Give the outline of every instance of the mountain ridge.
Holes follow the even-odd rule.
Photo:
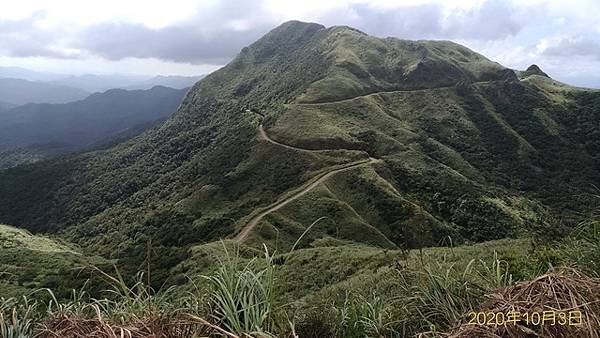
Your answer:
[[[576,225],[578,213],[591,209],[595,202],[586,196],[599,177],[596,136],[587,142],[582,135],[595,124],[598,93],[556,85],[533,76],[520,80],[515,72],[457,44],[435,41],[412,41],[374,38],[353,29],[289,21],[242,50],[232,62],[201,80],[189,91],[175,114],[159,127],[115,147],[0,172],[0,221],[37,231],[57,233],[91,251],[116,259],[131,272],[144,260],[145,244],[151,240],[160,258],[150,262],[158,272],[157,284],[172,273],[185,274],[191,248],[236,235],[260,208],[265,208],[331,168],[372,156],[382,162],[333,175],[297,199],[261,219],[244,244],[250,246],[264,242],[284,253],[315,219],[328,216],[303,237],[297,248],[305,248],[328,238],[383,247],[372,228],[398,246],[411,248],[437,245],[450,235],[457,243],[479,242]],[[259,139],[261,123],[273,140],[298,148],[322,150],[304,153]]]
[[[190,87],[205,75],[192,76],[160,75],[153,76],[149,75],[121,74],[86,74],[76,75],[60,74],[39,72],[28,69],[17,67],[0,67],[0,78],[7,78],[42,83],[51,86],[64,86],[81,90],[91,93],[102,92],[115,88],[134,90],[135,89],[149,89],[155,86],[164,86],[176,89],[182,89]]]

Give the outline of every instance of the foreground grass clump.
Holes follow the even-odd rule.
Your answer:
[[[21,303],[12,297],[11,299],[0,299],[0,338],[25,338],[30,336],[33,328],[33,317],[32,313],[35,307],[35,305],[28,304],[26,298],[24,303]]]
[[[102,273],[111,284],[111,289],[106,291],[106,298],[94,299],[83,290],[73,291],[72,298],[65,300],[58,300],[50,290],[40,290],[30,296],[33,298],[45,299],[45,292],[50,296],[50,301],[30,300],[26,297],[18,300],[13,298],[0,300],[0,338],[55,337],[73,338],[154,337],[193,337],[197,333],[209,332],[203,329],[205,325],[190,317],[187,313],[194,310],[197,304],[186,297],[173,297],[172,289],[157,293],[142,282],[143,275],[139,274],[137,282],[129,287],[118,274],[114,277]]]
[[[467,325],[469,311],[504,311],[515,308],[521,311],[543,311],[544,306],[558,309],[581,308],[586,314],[586,326],[577,328],[562,327],[568,336],[586,337],[587,332],[597,331],[599,310],[594,300],[599,298],[600,281],[571,269],[537,270],[541,263],[536,262],[528,267],[519,266],[522,256],[536,256],[528,252],[524,242],[508,240],[454,248],[434,248],[404,252],[375,249],[368,254],[366,246],[342,245],[332,252],[329,247],[297,250],[283,255],[275,255],[265,247],[262,252],[246,247],[241,248],[232,243],[222,243],[222,248],[214,251],[214,268],[201,273],[183,288],[167,288],[156,291],[149,287],[144,273],[128,283],[118,272],[109,274],[96,270],[111,287],[96,299],[83,289],[72,293],[69,299],[61,300],[45,289],[33,293],[27,298],[17,299],[11,298],[0,301],[0,338],[53,337],[79,338],[154,337],[229,337],[301,337],[316,338],[409,337],[413,336],[436,337],[493,337],[524,334],[530,331],[545,337],[564,337],[563,331],[535,331],[536,327],[514,327],[516,331],[499,332],[504,328]],[[298,281],[298,285],[288,288],[282,274],[291,269],[301,270],[306,274],[315,274],[309,268],[318,252],[345,255],[360,252],[369,259],[351,275],[302,295],[297,292],[307,280]],[[332,265],[344,262],[333,258]],[[351,260],[353,265],[361,260]]]
[[[562,243],[561,250],[567,261],[572,262],[577,268],[590,273],[600,273],[600,216],[596,216],[593,220],[582,222],[580,226],[576,228],[572,235],[567,240]]]
[[[118,272],[112,275],[96,270],[111,287],[104,291],[104,297],[98,299],[91,297],[84,289],[73,291],[71,299],[59,300],[50,290],[41,289],[31,295],[31,299],[42,299],[50,297],[48,301],[10,298],[0,300],[0,338],[53,337],[75,338],[164,337],[182,338],[214,336],[233,337],[275,337],[272,333],[279,325],[275,320],[275,311],[273,297],[275,290],[272,257],[267,250],[263,259],[242,259],[238,251],[230,254],[225,247],[225,258],[219,262],[218,268],[213,274],[200,276],[203,284],[198,286],[190,293],[172,288],[156,291],[146,284],[144,274],[140,273],[130,286]]]
[[[264,261],[260,262],[256,258],[244,263],[240,258],[239,253],[230,254],[224,245],[226,253],[225,258],[219,262],[219,267],[214,275],[202,277],[207,281],[209,290],[207,301],[212,313],[212,317],[228,331],[253,336],[270,336],[269,332],[273,330],[277,325],[275,321],[275,283],[273,257],[265,246]]]
[[[515,311],[520,314],[547,313],[551,316],[561,312],[565,313],[564,324],[544,325],[533,325],[533,319],[529,323],[522,320],[514,324],[486,326],[479,326],[463,324],[454,331],[451,337],[555,337],[598,337],[600,333],[600,305],[598,301],[600,294],[600,280],[587,277],[574,270],[558,270],[538,277],[533,280],[518,283],[513,286],[499,290],[486,296],[486,300],[478,311],[488,313],[509,313]],[[567,325],[573,318],[567,318],[567,311],[577,311],[581,312],[581,318],[577,318],[577,325]],[[562,319],[557,315],[554,321],[558,322]]]
[[[114,277],[100,271],[112,288],[105,291],[107,298],[99,299],[89,298],[84,291],[74,292],[71,300],[67,302],[61,302],[54,298],[46,307],[47,315],[38,328],[40,337],[99,337],[192,337],[194,332],[201,331],[196,323],[186,318],[185,313],[192,311],[197,304],[187,297],[176,297],[172,288],[160,292],[156,292],[144,282],[144,275],[140,273],[133,284],[129,287],[117,271]]]

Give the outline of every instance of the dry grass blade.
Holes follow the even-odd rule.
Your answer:
[[[194,324],[188,321],[182,321],[178,320],[166,323],[156,318],[150,318],[124,326],[114,325],[98,319],[88,319],[63,316],[46,323],[37,336],[41,338],[59,337],[64,338],[157,338],[192,337],[194,333],[193,326]]]
[[[546,311],[562,312],[579,311],[582,315],[581,325],[558,324],[534,325],[523,320],[515,323],[508,323],[504,325],[483,326],[464,324],[457,328],[450,336],[455,338],[468,337],[562,337],[566,338],[583,337],[596,338],[600,337],[600,280],[587,277],[572,269],[564,269],[540,276],[530,281],[519,283],[515,285],[498,291],[487,296],[487,300],[479,311],[506,314],[513,311],[522,314],[542,313]]]
[[[226,336],[226,337],[235,338],[240,338],[240,337],[221,328],[211,323],[200,317],[188,314],[186,317],[193,321],[198,322],[211,328]]]

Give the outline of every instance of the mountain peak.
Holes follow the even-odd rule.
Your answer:
[[[529,75],[538,75],[550,78],[549,77],[546,73],[542,71],[540,67],[535,64],[533,64],[529,66],[524,73],[524,75],[528,76]]]
[[[263,62],[273,57],[287,53],[305,44],[315,33],[324,29],[324,26],[316,23],[310,23],[293,20],[284,23],[273,29],[251,45],[242,49],[239,56],[233,63],[244,61]]]
[[[326,29],[330,32],[333,33],[341,33],[346,32],[353,33],[357,33],[360,35],[367,36],[369,35],[357,29],[349,26],[341,25],[339,26],[332,26]]]
[[[317,23],[309,22],[305,22],[297,20],[291,20],[283,23],[277,27],[272,30],[273,31],[289,29],[305,29],[309,28],[316,29],[323,29],[326,27],[325,26]]]
[[[400,90],[452,86],[458,83],[506,79],[506,68],[463,46],[445,41],[414,41],[370,36],[356,29],[345,26],[326,27],[320,24],[295,21],[290,21],[280,25],[249,46],[244,48],[235,60],[225,67],[207,78],[202,87],[209,90],[209,86],[226,90],[219,92],[244,100],[245,104],[275,100],[282,102],[321,102],[342,99],[384,90]]]
[[[320,24],[293,20],[284,23],[273,29],[252,45],[260,44],[264,44],[268,42],[279,42],[281,43],[286,41],[286,39],[294,41],[295,40],[303,40],[310,37],[319,31],[325,29],[325,26]]]

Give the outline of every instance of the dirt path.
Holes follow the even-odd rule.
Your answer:
[[[289,203],[307,193],[326,180],[337,173],[350,170],[356,167],[381,162],[381,160],[370,157],[368,160],[359,161],[346,164],[335,169],[331,169],[318,175],[299,188],[299,191],[284,200],[276,202],[267,207],[267,209],[251,219],[238,234],[235,238],[236,241],[241,242],[245,240],[249,234],[260,222],[267,215],[280,209]],[[400,93],[426,91],[440,89],[448,89],[456,86],[443,86],[432,88],[412,89],[402,90],[382,91],[370,93],[349,98],[326,102],[310,103],[301,103],[295,105],[318,105],[338,103],[347,101],[351,101],[361,97],[367,97],[389,93]],[[321,150],[314,150],[301,148],[281,143],[270,138],[261,123],[259,126],[259,138],[272,144],[289,149],[304,152],[317,152]],[[400,195],[398,191],[388,182],[386,182],[395,193]],[[252,112],[261,116],[264,118],[264,115],[253,111],[249,109],[246,109],[247,112]],[[476,84],[489,82],[493,81],[478,81],[471,84]]]
[[[241,242],[245,240],[249,234],[260,222],[267,215],[278,210],[307,193],[332,176],[338,173],[356,168],[356,167],[376,163],[382,161],[374,158],[370,158],[365,160],[349,163],[335,169],[331,169],[318,175],[318,176],[299,188],[299,190],[289,197],[281,201],[276,202],[270,206],[264,211],[252,218],[235,238],[236,241]],[[295,149],[296,148],[278,143],[276,144]],[[298,150],[307,151],[303,149],[298,148]],[[261,125],[261,131],[264,132],[264,131]]]
[[[300,148],[293,146],[281,143],[272,139],[269,137],[264,129],[262,124],[260,124],[259,127],[259,138],[275,145],[283,147],[288,149],[305,152],[317,152],[322,150],[313,150]]]
[[[329,104],[333,104],[351,101],[361,98],[365,98],[382,94],[407,93],[423,92],[433,90],[440,90],[452,88],[456,88],[456,85],[451,85],[447,86],[443,86],[427,88],[410,89],[406,89],[383,91],[378,91],[374,92],[347,98],[329,101],[320,102],[298,103],[292,103],[287,105],[311,106],[311,105],[315,106]],[[471,82],[472,85],[494,82],[494,79],[489,81],[479,81]]]
[[[304,195],[335,174],[361,166],[381,162],[380,160],[369,157],[369,159],[353,162],[332,168],[316,176],[303,185],[296,189],[297,191],[290,196],[282,200],[276,202],[267,207],[268,208],[250,219],[250,220],[235,237],[236,241],[241,242],[245,240],[249,234],[260,222],[263,218],[271,213],[276,211],[293,201]],[[315,150],[305,149],[281,143],[270,138],[261,123],[259,126],[259,138],[265,141],[278,146],[293,150],[305,152],[317,152],[321,150]],[[251,110],[247,110],[248,112],[252,112]]]

